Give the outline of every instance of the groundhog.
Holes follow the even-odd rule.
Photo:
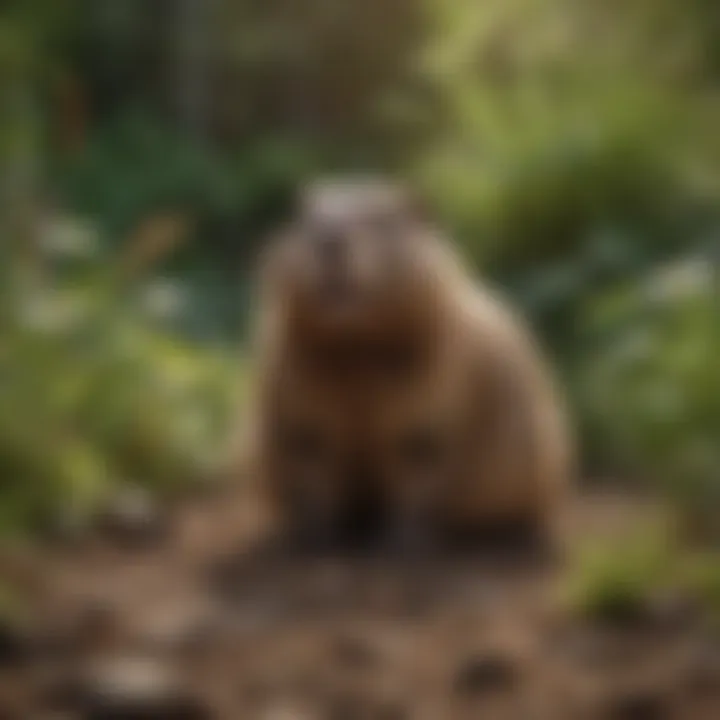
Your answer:
[[[254,470],[282,527],[294,537],[332,543],[347,529],[377,532],[398,548],[428,547],[442,537],[462,537],[502,528],[515,528],[548,539],[555,536],[560,505],[570,484],[572,460],[571,443],[560,398],[544,359],[523,322],[488,286],[475,281],[454,246],[431,222],[425,209],[401,186],[379,179],[345,179],[316,182],[302,194],[295,216],[266,248],[259,277],[255,356],[258,375],[251,419],[254,432],[249,446]]]

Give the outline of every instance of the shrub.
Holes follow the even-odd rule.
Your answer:
[[[649,526],[613,539],[607,538],[583,546],[575,557],[564,589],[566,602],[572,611],[593,620],[613,622],[638,619],[643,617],[657,593],[670,588],[677,582],[675,553],[665,529],[658,526]]]
[[[720,435],[720,377],[716,369],[719,333],[716,286],[712,264],[707,257],[699,256],[648,273],[643,281],[607,293],[587,305],[581,317],[589,338],[577,374],[576,393],[579,407],[594,435],[591,440],[598,451],[622,473],[653,479],[696,521],[711,529],[720,511],[720,449],[716,440]]]
[[[133,298],[147,281],[139,278],[134,286],[119,286],[102,255],[90,262],[82,275],[54,271],[48,262],[37,282],[18,282],[3,296],[3,321],[0,330],[0,453],[0,531],[15,531],[62,519],[81,522],[120,484],[131,482],[166,491],[207,475],[217,458],[236,397],[239,369],[228,354],[211,348],[201,350],[173,336]]]

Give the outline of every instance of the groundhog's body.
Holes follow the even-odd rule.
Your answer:
[[[448,485],[441,504],[443,517],[453,528],[470,530],[487,525],[510,523],[554,531],[561,503],[567,494],[572,462],[570,441],[560,397],[540,352],[520,320],[484,289],[477,287],[467,293],[457,335],[466,366],[456,369],[460,378],[455,417],[459,418],[457,475]]]
[[[570,478],[570,444],[563,415],[550,375],[523,324],[489,291],[473,282],[445,240],[428,236],[408,252],[425,255],[415,280],[402,287],[407,304],[395,315],[396,307],[375,307],[363,323],[329,327],[308,322],[269,279],[259,317],[257,435],[253,450],[257,473],[284,525],[331,536],[346,516],[372,496],[375,508],[382,508],[392,537],[408,539],[441,530],[475,531],[509,523],[539,529],[552,527]]]

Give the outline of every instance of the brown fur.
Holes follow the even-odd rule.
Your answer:
[[[270,245],[262,267],[256,346],[259,375],[252,421],[256,433],[250,447],[256,473],[284,527],[297,526],[331,536],[343,508],[366,493],[381,499],[395,536],[407,541],[431,530],[472,531],[506,523],[521,523],[546,531],[553,527],[571,475],[571,445],[562,407],[548,369],[524,324],[490,290],[472,281],[453,248],[401,202],[397,193],[386,206],[395,211],[392,233],[383,246],[365,248],[368,273],[363,276],[369,290],[357,313],[336,319],[296,283],[314,262],[312,244],[304,243],[293,230]],[[362,198],[363,186],[348,193],[360,206],[337,217],[353,253],[377,239],[351,233],[354,219],[364,219],[380,205],[377,196]],[[383,267],[393,267],[389,283],[372,284]]]

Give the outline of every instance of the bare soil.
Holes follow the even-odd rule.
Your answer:
[[[495,552],[402,562],[378,557],[297,557],[262,554],[254,545],[259,523],[255,507],[239,490],[225,490],[193,499],[173,510],[168,535],[134,546],[99,536],[75,544],[49,543],[34,560],[37,581],[28,597],[26,634],[17,637],[0,627],[0,720],[96,720],[106,718],[216,718],[232,720],[448,720],[471,718],[526,720],[677,718],[683,720],[720,719],[720,644],[689,609],[677,609],[656,622],[632,621],[623,626],[601,627],[568,616],[556,602],[564,565]],[[645,503],[617,494],[593,493],[578,499],[571,516],[572,537],[609,536],[651,510]]]

